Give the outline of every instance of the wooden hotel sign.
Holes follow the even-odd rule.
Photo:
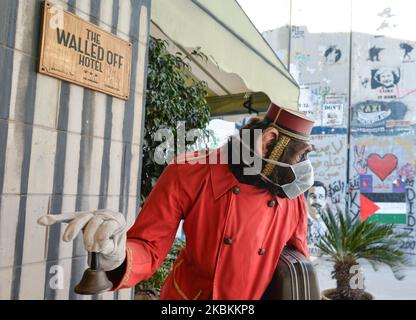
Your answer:
[[[46,0],[43,8],[42,33],[40,51],[39,72],[54,77],[117,97],[125,100],[129,99],[130,88],[132,47],[130,43],[114,35],[99,28],[95,25],[61,9]]]

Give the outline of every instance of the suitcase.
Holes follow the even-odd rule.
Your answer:
[[[262,298],[262,300],[320,300],[320,293],[317,276],[311,262],[307,258],[297,251],[291,248],[285,247],[281,255],[275,272],[271,281]]]

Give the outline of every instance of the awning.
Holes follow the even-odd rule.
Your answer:
[[[235,109],[236,97],[244,98],[248,92],[254,92],[259,97],[264,93],[260,100],[265,101],[259,111],[263,111],[269,100],[288,108],[297,109],[299,93],[299,86],[279,59],[251,22],[237,2],[233,0],[152,0],[152,22],[151,35],[162,34],[182,50],[190,51],[197,49],[204,53],[208,58],[208,62],[195,61],[191,72],[198,78],[208,82],[211,98],[222,97],[215,102],[227,113]],[[228,101],[235,104],[224,109]],[[211,111],[215,114],[219,112],[214,107]],[[245,112],[242,104],[240,112]]]
[[[237,94],[221,96],[211,96],[207,98],[208,103],[211,109],[211,115],[214,116],[226,115],[241,114],[245,114],[247,113],[260,115],[258,114],[265,112],[270,103],[268,96],[263,93],[256,92],[249,95],[247,93],[243,94]]]

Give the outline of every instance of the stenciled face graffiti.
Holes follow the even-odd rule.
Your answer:
[[[334,212],[344,206],[343,199],[342,199],[345,195],[345,183],[340,180],[338,180],[326,185],[320,181],[315,181],[313,185],[306,194],[308,219],[308,231],[307,235],[308,245],[311,255],[315,255],[319,254],[319,250],[316,245],[319,243],[321,238],[326,231],[326,227],[321,216],[324,214],[330,209]]]
[[[318,247],[316,247],[325,231],[325,226],[322,219],[321,215],[327,208],[327,190],[324,184],[320,181],[315,181],[313,185],[306,194],[308,207],[307,206],[308,218],[308,227],[307,238],[309,250],[311,255],[315,255],[319,253]]]
[[[308,194],[308,198],[310,207],[315,209],[318,210],[322,209],[325,207],[326,199],[326,191],[325,187],[322,183],[318,185],[315,184],[309,191]]]
[[[391,89],[393,88],[399,83],[400,79],[400,69],[398,68],[386,67],[381,67],[383,68],[375,69],[371,70],[371,88],[374,89],[381,88],[379,87],[386,89]]]

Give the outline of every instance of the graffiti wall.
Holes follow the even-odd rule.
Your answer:
[[[349,34],[342,29],[348,29],[348,21],[340,19],[336,22],[332,19],[317,19],[309,14],[317,6],[322,6],[339,17],[348,5],[347,1],[342,1],[341,5],[334,2],[322,1],[292,1],[292,24],[290,28],[290,71],[300,85],[299,110],[315,120],[312,142],[316,149],[311,158],[315,171],[315,181],[314,185],[307,194],[308,224],[308,241],[311,254],[319,252],[315,246],[324,228],[320,217],[323,211],[329,209],[345,208],[348,185],[347,178],[348,148],[348,140],[347,129],[349,122],[349,67],[350,63],[349,46]],[[334,33],[322,34],[324,29],[334,30]]]
[[[348,8],[349,1],[310,1],[298,0],[292,2],[292,20],[290,39],[290,71],[300,85],[301,91],[299,102],[299,109],[316,121],[315,133],[321,133],[327,128],[346,128],[348,124],[349,70],[349,49],[350,39],[347,30],[349,26],[349,20],[339,19],[335,21],[329,17],[325,19],[318,19],[309,13],[315,11],[317,6],[325,7],[325,11],[331,11],[333,16],[343,16],[343,11]],[[322,34],[323,30],[333,30],[332,33]]]
[[[314,186],[310,188],[306,194],[308,217],[308,243],[310,252],[313,256],[319,251],[316,247],[321,235],[325,230],[321,215],[323,211],[330,209],[334,211],[345,208],[346,204],[346,194],[348,187],[346,172],[345,168],[348,162],[347,153],[347,135],[337,135],[324,134],[320,135],[312,135],[312,142],[316,150],[309,155],[314,168]]]
[[[363,218],[363,210],[368,210],[368,206],[363,206],[362,200],[369,198],[373,201],[373,194],[377,197],[377,204],[380,208],[386,203],[390,211],[378,216],[392,216],[393,211],[397,217],[404,216],[404,219],[400,219],[396,221],[392,220],[386,222],[395,223],[396,229],[410,232],[409,238],[402,244],[404,249],[412,255],[416,254],[416,213],[415,206],[416,192],[414,180],[415,180],[416,170],[415,166],[416,162],[416,139],[414,135],[395,136],[383,137],[366,136],[353,137],[352,142],[353,147],[350,151],[350,186],[351,190],[350,197],[351,212],[354,217],[358,219]],[[404,210],[400,210],[401,204],[403,204]]]
[[[350,160],[350,196],[351,212],[353,216],[362,220],[367,218],[395,224],[397,229],[411,232],[409,237],[401,246],[416,259],[416,240],[414,204],[415,195],[414,180],[415,175],[416,117],[416,56],[414,50],[416,44],[414,35],[408,32],[416,26],[414,19],[408,12],[408,2],[402,0],[396,1],[382,0],[364,4],[358,11],[358,2],[353,0],[352,15],[351,80],[350,131],[351,137]],[[371,211],[375,204],[377,210],[375,214]]]
[[[352,32],[351,101],[351,132],[356,133],[368,133],[382,135],[396,135],[414,129],[416,122],[416,108],[412,106],[416,103],[416,56],[414,51],[416,37],[410,32],[416,25],[414,18],[408,13],[409,3],[403,0],[395,1],[382,0],[364,4],[363,10],[353,10],[352,28],[356,32]],[[365,25],[362,21],[366,21]]]
[[[394,223],[397,229],[409,231],[411,236],[403,243],[403,247],[416,262],[416,224],[414,204],[416,196],[414,182],[416,167],[415,155],[416,137],[416,36],[413,31],[416,27],[416,22],[406,0],[383,0],[371,1],[347,0],[326,1],[291,0],[291,11],[290,22],[287,26],[268,32],[266,39],[288,31],[288,43],[275,41],[269,45],[277,52],[288,52],[288,67],[300,86],[299,109],[316,121],[312,139],[317,151],[311,157],[315,170],[315,185],[312,189],[312,198],[307,199],[311,222],[316,224],[318,209],[349,203],[352,216],[357,219],[371,219],[386,223]],[[312,12],[322,12],[322,18],[318,19]]]
[[[310,157],[315,171],[315,181],[318,181],[324,184],[326,189],[326,204],[333,206],[340,204],[341,205],[345,205],[345,195],[347,190],[346,177],[346,172],[345,168],[347,164],[347,135],[314,135],[311,142],[315,145],[316,151],[312,153]]]

